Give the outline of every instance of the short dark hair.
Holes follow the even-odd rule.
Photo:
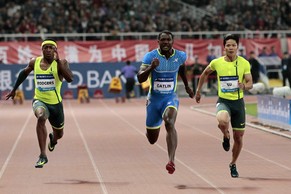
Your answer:
[[[172,39],[174,39],[174,35],[168,30],[163,30],[163,31],[159,33],[157,38],[158,38],[159,41],[161,36],[164,32],[165,33],[169,35],[171,35]]]
[[[223,40],[223,45],[225,46],[227,40],[231,39],[235,40],[238,45],[239,43],[239,36],[234,34],[229,34],[225,35],[225,36]]]

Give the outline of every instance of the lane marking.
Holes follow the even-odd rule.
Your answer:
[[[5,162],[0,171],[0,181],[2,177],[12,157],[12,155],[13,155],[16,148],[25,130],[27,125],[28,125],[28,123],[33,114],[31,112],[27,117],[25,122],[21,129],[15,142],[14,143],[12,148]]]
[[[198,177],[201,179],[217,191],[222,194],[224,194],[224,191],[217,187],[216,185],[206,178],[192,168],[186,164],[181,160],[177,158],[174,159],[177,161],[183,166],[193,173]],[[136,127],[123,117],[121,116],[115,111],[111,108],[102,100],[103,101],[100,101],[106,109],[107,109],[111,112],[128,125],[137,132],[143,136],[145,136],[145,133],[142,132]],[[156,146],[166,153],[167,153],[167,150],[160,145],[161,144],[155,143]]]
[[[82,129],[79,124],[77,120],[72,107],[71,102],[68,102],[70,109],[71,114],[76,125],[80,136],[82,140],[88,155],[90,159],[92,165],[94,169],[95,173],[97,177],[103,192],[103,194],[108,194],[108,193],[107,189],[100,172],[95,162],[93,157],[92,152],[91,152],[87,142],[82,131]]]
[[[281,132],[273,131],[275,130],[268,129],[264,127],[258,126],[248,122],[246,122],[246,125],[251,127],[254,128],[267,132],[281,136],[291,139],[291,135],[285,134]],[[192,106],[189,108],[195,111],[203,113],[208,115],[215,116],[217,116],[212,112],[211,112],[197,108],[195,108]]]
[[[249,153],[250,154],[262,159],[278,166],[290,171],[291,169],[290,167],[286,166],[275,161],[267,158],[261,155],[255,153],[251,151],[244,148],[242,148],[242,151],[245,151]],[[203,131],[198,128],[191,126],[193,125],[188,125],[184,123],[179,123],[181,124],[199,131],[204,134],[208,134],[207,135],[215,138],[216,139],[220,140],[220,139],[212,135],[207,133],[208,132]],[[215,114],[211,112],[195,108],[191,107],[191,109],[208,115],[216,117],[215,116]],[[250,126],[251,127],[256,128],[263,131],[271,132],[272,131],[265,128],[254,125],[247,122],[246,125]],[[286,134],[282,134],[278,132],[277,136],[278,135],[283,136],[291,139],[291,136],[290,136]]]

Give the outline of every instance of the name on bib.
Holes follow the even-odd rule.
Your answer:
[[[41,75],[36,75],[36,88],[40,91],[44,92],[45,91],[51,91],[55,90],[55,79],[53,75],[54,74],[39,74]]]
[[[173,78],[160,78],[154,81],[154,89],[155,91],[164,92],[169,92],[173,90],[174,88],[174,82]]]

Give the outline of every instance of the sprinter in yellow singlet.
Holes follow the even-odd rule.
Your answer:
[[[218,89],[218,95],[219,97],[216,106],[217,110],[216,115],[219,129],[223,132],[223,142],[222,144],[225,151],[229,151],[230,145],[229,123],[231,123],[233,134],[234,144],[232,150],[232,159],[229,165],[231,175],[234,179],[239,176],[236,166],[236,162],[237,160],[243,145],[243,138],[245,127],[245,107],[243,98],[244,96],[244,90],[252,89],[253,85],[249,62],[242,57],[237,55],[239,41],[239,37],[233,34],[229,34],[224,37],[223,43],[225,52],[225,56],[212,60],[203,72],[201,76],[198,84],[195,98],[197,103],[199,103],[201,98],[201,89],[203,84],[207,78],[213,71],[217,71]]]
[[[52,40],[44,40],[41,45],[43,56],[32,58],[29,63],[20,73],[12,90],[7,94],[6,99],[13,98],[15,97],[15,92],[21,83],[26,79],[30,72],[34,71],[35,93],[32,105],[34,113],[37,119],[36,129],[40,150],[40,154],[37,162],[35,166],[37,168],[42,168],[48,161],[46,153],[46,141],[47,137],[46,120],[48,119],[52,127],[53,132],[49,134],[49,140],[48,147],[49,151],[53,151],[58,139],[62,138],[64,126],[64,116],[62,98],[60,93],[63,79],[64,79],[68,82],[73,82],[73,75],[69,67],[69,65],[66,59],[60,59],[57,49],[57,43]]]

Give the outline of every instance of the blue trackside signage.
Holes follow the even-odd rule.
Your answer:
[[[74,63],[70,64],[70,68],[74,75],[74,81],[71,83],[63,82],[62,93],[64,93],[64,91],[71,90],[73,93],[74,98],[77,98],[77,89],[79,85],[86,84],[89,91],[89,95],[91,98],[96,90],[102,91],[104,98],[112,98],[118,95],[123,96],[125,91],[124,90],[119,94],[108,93],[108,88],[112,78],[119,75],[121,71],[121,68],[126,64],[123,62],[117,62],[115,63]],[[8,91],[12,89],[15,82],[19,73],[26,65],[6,65],[0,64],[0,92],[3,93]],[[23,91],[26,99],[32,99],[34,94],[34,76],[32,72],[20,86],[19,88]],[[141,62],[132,62],[132,65],[136,66],[138,70]],[[138,96],[139,93],[139,87],[136,85],[135,92]],[[125,79],[122,75],[121,80],[124,88]]]

